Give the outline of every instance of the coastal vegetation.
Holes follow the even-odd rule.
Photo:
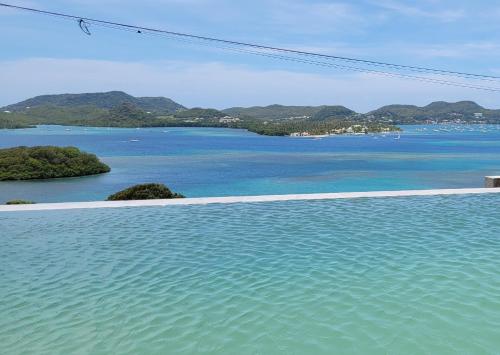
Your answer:
[[[74,147],[66,147],[44,146],[28,147],[23,146],[11,148],[0,149],[0,181],[15,180],[21,180],[44,179],[70,177],[75,177],[105,173],[109,172],[110,168],[99,160],[95,155],[83,152]]]
[[[220,110],[209,108],[187,108],[167,98],[157,97],[136,98],[123,92],[114,91],[105,93],[49,95],[39,96],[1,109],[0,128],[25,128],[33,125],[48,124],[106,127],[217,127],[245,129],[262,135],[315,135],[396,131],[398,124],[413,124],[450,122],[463,123],[500,123],[500,110],[492,110],[486,109],[473,102],[465,101],[454,103],[438,102],[422,107],[407,105],[389,105],[362,115],[343,106],[286,106],[282,105],[256,106],[247,108],[237,107]]]
[[[0,129],[13,129],[32,128],[33,126],[29,124],[26,123],[27,119],[20,116],[23,116],[21,115],[15,115],[15,117],[12,117],[9,112],[1,112],[0,115]]]
[[[251,131],[263,135],[276,136],[319,135],[342,134],[351,134],[372,133],[394,131],[401,130],[397,127],[392,125],[381,124],[366,122],[360,122],[338,119],[331,119],[322,121],[299,120],[284,122],[268,122],[267,124],[257,123],[252,124],[245,128]]]
[[[132,200],[168,199],[183,198],[185,197],[180,194],[173,192],[167,187],[163,184],[151,183],[149,184],[141,184],[133,186],[121,191],[111,195],[106,199],[109,201]]]
[[[26,200],[13,200],[6,202],[6,205],[20,205],[31,204],[35,204],[35,202]]]
[[[29,128],[33,127],[33,126],[25,124],[24,123],[6,119],[0,118],[0,129],[18,129]]]

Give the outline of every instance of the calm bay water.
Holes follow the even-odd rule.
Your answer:
[[[495,354],[500,348],[500,223],[497,209],[484,207],[500,205],[500,195],[370,199],[197,206],[173,206],[161,208],[105,209],[41,212],[1,213],[2,243],[0,250],[0,352],[8,354],[314,354]]]
[[[48,181],[0,182],[0,202],[20,198],[41,202],[103,200],[108,195],[136,183],[162,182],[179,192],[191,197],[353,191],[439,188],[481,187],[485,175],[500,174],[500,130],[498,126],[408,126],[399,140],[393,135],[343,136],[331,137],[318,140],[299,138],[260,136],[243,130],[192,128],[117,129],[47,126],[41,126],[35,129],[19,130],[0,130],[0,147],[24,145],[72,145],[96,154],[112,167],[112,173],[98,176]]]

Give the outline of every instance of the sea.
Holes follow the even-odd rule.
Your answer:
[[[111,194],[135,184],[146,183],[163,183],[173,190],[189,197],[307,193],[412,189],[483,187],[485,175],[500,175],[500,125],[422,125],[418,126],[402,126],[402,133],[335,136],[320,138],[263,136],[244,130],[213,128],[143,128],[139,129],[45,126],[30,129],[0,130],[0,147],[49,145],[74,146],[96,155],[113,169],[107,174],[75,178],[12,182],[0,182],[0,202],[16,199],[25,199],[38,202],[86,201],[103,200]]]

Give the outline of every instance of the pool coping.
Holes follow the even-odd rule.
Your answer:
[[[145,207],[158,207],[182,205],[196,205],[219,204],[244,203],[253,203],[287,201],[314,200],[329,200],[363,198],[400,197],[421,196],[455,195],[500,193],[500,188],[464,188],[460,189],[407,190],[385,191],[351,192],[300,194],[272,195],[244,196],[212,197],[187,198],[177,199],[140,200],[120,201],[67,202],[57,203],[46,203],[22,205],[0,205],[0,212],[42,211],[53,210],[87,209],[102,208]]]

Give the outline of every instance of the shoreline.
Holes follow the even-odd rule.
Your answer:
[[[500,188],[465,188],[461,189],[408,190],[382,191],[325,193],[307,194],[271,195],[247,196],[209,197],[174,199],[142,200],[114,201],[72,202],[50,203],[46,203],[23,205],[0,205],[0,212],[12,212],[35,211],[84,209],[109,208],[140,207],[160,207],[182,205],[197,205],[220,204],[245,203],[252,203],[292,201],[331,200],[341,199],[397,197],[428,196],[463,195],[474,194],[485,194],[500,193]]]

